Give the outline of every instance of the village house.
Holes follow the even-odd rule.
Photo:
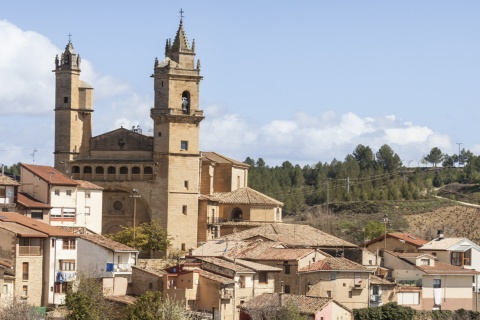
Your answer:
[[[37,221],[17,213],[3,212],[0,218],[0,259],[14,267],[15,280],[14,295],[35,306],[55,305],[64,304],[66,291],[76,278],[76,264],[77,260],[76,241],[77,236],[69,232]]]
[[[102,279],[104,295],[109,296],[117,296],[126,295],[132,282],[132,268],[136,263],[139,251],[136,249],[107,238],[97,234],[84,234],[79,237],[78,242],[78,272],[91,277]]]
[[[265,293],[239,306],[240,310],[240,320],[267,319],[269,315],[274,315],[277,310],[283,307],[290,308],[295,308],[301,315],[306,316],[313,320],[339,320],[337,319],[348,320],[353,319],[352,310],[334,300],[329,298],[314,297],[282,293]]]
[[[472,310],[472,279],[477,273],[476,271],[467,269],[436,261],[435,256],[422,252],[400,253],[389,251],[384,251],[384,266],[390,269],[388,279],[394,281],[399,285],[397,294],[398,300],[398,304],[407,305],[418,310],[454,310],[461,309]]]
[[[326,257],[326,258],[304,267],[298,270],[300,294],[304,294],[310,296],[332,298],[336,301],[352,309],[357,308],[367,308],[370,304],[370,296],[369,292],[370,286],[370,276],[372,272],[368,269],[361,265],[345,258],[337,257]]]
[[[0,296],[0,308],[4,307],[13,301],[14,296],[15,274],[14,270],[14,266],[10,264],[0,260],[0,285],[1,289]]]
[[[6,212],[15,212],[17,203],[17,195],[19,184],[18,182],[5,175],[2,173],[0,173],[0,205],[1,211]],[[3,170],[3,164],[2,167]]]
[[[102,225],[102,188],[90,182],[70,179],[59,171],[52,167],[39,165],[25,164],[21,164],[21,195],[20,197],[22,209],[21,213],[54,226],[69,228],[77,233],[85,233],[89,232],[100,233]],[[50,207],[49,214],[46,214],[49,205]]]
[[[374,275],[370,275],[370,307],[377,307],[392,302],[397,302],[397,298],[396,289],[397,285],[393,282],[387,280],[383,278]]]

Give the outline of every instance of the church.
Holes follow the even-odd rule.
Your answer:
[[[199,86],[202,79],[200,60],[196,61],[195,42],[189,43],[181,19],[174,41],[166,40],[165,57],[161,62],[155,57],[153,77],[154,95],[154,107],[149,111],[153,122],[153,133],[145,136],[140,130],[121,128],[96,136],[92,136],[93,114],[93,87],[80,79],[81,69],[81,57],[75,51],[71,40],[67,44],[64,52],[55,58],[55,139],[54,162],[55,168],[73,179],[87,180],[103,187],[102,233],[115,233],[123,227],[131,227],[153,220],[158,220],[172,238],[172,251],[186,251],[205,241],[227,234],[282,220],[282,203],[248,187],[248,165],[214,152],[203,152],[199,151],[200,125],[205,118],[199,104]]]

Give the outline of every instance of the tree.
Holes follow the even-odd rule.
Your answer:
[[[105,236],[113,240],[144,251],[165,251],[170,247],[172,238],[168,236],[167,230],[161,226],[159,220],[153,220],[149,222],[143,223],[136,227],[125,227],[115,234],[107,234]],[[134,236],[134,229],[135,231],[135,239]]]
[[[426,156],[425,157],[425,161],[432,164],[434,168],[435,167],[436,167],[438,163],[440,163],[443,159],[443,154],[441,150],[437,147],[435,147],[431,149],[430,153]]]
[[[402,162],[400,158],[389,146],[385,144],[380,148],[376,154],[376,157],[377,165],[381,168],[390,173],[395,172],[402,166]]]
[[[149,291],[138,298],[134,304],[127,307],[125,311],[127,320],[186,320],[191,318],[185,314],[185,309],[180,303],[172,299],[168,298],[162,301],[162,293],[158,291],[153,292]]]
[[[385,227],[384,223],[382,223],[372,220],[371,219],[365,227],[365,235],[366,239],[370,239],[371,240],[383,235],[384,235],[385,231]]]
[[[355,149],[352,155],[358,163],[360,167],[361,170],[367,170],[373,168],[375,163],[375,158],[373,152],[370,147],[359,144]]]
[[[103,295],[102,283],[97,279],[89,277],[85,275],[80,275],[78,285],[72,290],[67,292],[65,300],[66,306],[70,312],[67,316],[67,320],[80,320],[84,319],[95,320],[106,320],[110,319],[110,307]]]
[[[27,303],[16,298],[15,298],[0,310],[0,320],[16,320],[20,319],[25,320],[37,320],[44,319],[45,315],[40,312],[37,308]]]
[[[455,163],[453,156],[447,155],[449,154],[444,154],[443,156],[443,160],[442,165],[443,167],[448,168],[454,167],[454,163]]]

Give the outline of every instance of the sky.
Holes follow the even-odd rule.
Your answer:
[[[197,57],[201,62],[200,108],[206,117],[200,128],[200,147],[202,151],[214,151],[239,160],[263,158],[269,166],[279,165],[285,160],[302,165],[342,160],[360,144],[368,146],[375,152],[384,144],[388,144],[400,157],[406,166],[417,166],[431,148],[438,147],[446,154],[458,153],[459,146],[480,155],[480,142],[477,137],[480,114],[480,1],[411,0],[393,1],[350,0],[340,1],[307,0],[303,1],[151,1],[33,1],[0,1],[0,151],[0,164],[10,165],[19,162],[53,165],[54,143],[54,56],[63,52],[70,35],[75,50],[82,58],[81,79],[94,86],[93,134],[98,135],[122,127],[140,126],[145,134],[150,134],[153,123],[149,115],[153,102],[153,67],[155,58],[164,59],[165,39],[174,38],[180,21],[180,8],[184,11],[183,23],[190,44],[195,39]]]

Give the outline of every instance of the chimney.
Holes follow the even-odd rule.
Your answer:
[[[438,238],[437,240],[439,241],[443,239],[444,239],[444,234],[443,230],[437,230],[437,238]]]

